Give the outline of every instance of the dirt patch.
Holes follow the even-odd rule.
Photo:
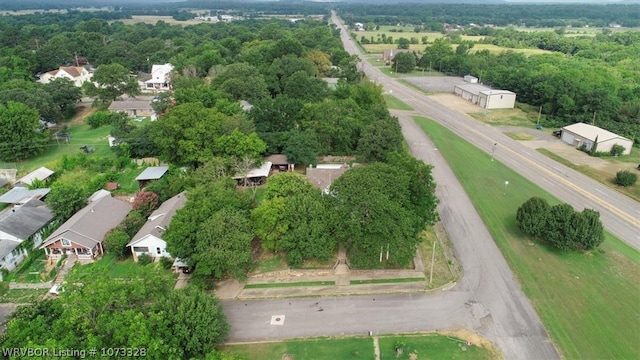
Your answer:
[[[471,346],[477,346],[483,348],[487,350],[492,354],[492,358],[497,359],[503,359],[504,357],[495,344],[478,334],[463,328],[455,329],[439,332],[438,333],[445,336],[449,336],[461,339]]]
[[[92,106],[90,102],[89,103],[85,102],[80,102],[76,107],[76,113],[73,118],[69,121],[68,125],[79,125],[83,124],[86,117],[92,114],[96,110]]]
[[[429,98],[449,108],[465,114],[474,113],[478,113],[484,110],[480,107],[469,102],[460,97],[453,94],[443,93],[439,94],[430,95]]]

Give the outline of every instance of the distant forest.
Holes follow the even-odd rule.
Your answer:
[[[413,24],[438,24],[447,23],[452,24],[467,25],[471,24],[505,26],[512,25],[534,27],[555,27],[564,26],[581,27],[585,26],[596,27],[606,27],[613,22],[626,27],[640,27],[640,4],[620,4],[600,5],[578,4],[417,4],[383,4],[363,6],[362,4],[348,4],[339,4],[339,11],[345,22],[350,23],[356,21],[364,23],[371,22],[382,25]]]

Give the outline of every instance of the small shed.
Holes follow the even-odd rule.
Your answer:
[[[593,147],[597,138],[597,144],[596,151],[601,152],[609,152],[612,148],[616,144],[624,147],[623,155],[627,155],[631,153],[631,149],[633,145],[633,140],[631,140],[601,128],[580,122],[562,128],[561,139],[564,142],[575,147],[582,147],[584,144],[585,150],[590,151]]]
[[[478,78],[474,76],[470,75],[465,75],[463,78],[464,81],[470,83],[478,83]]]
[[[248,171],[246,175],[242,174],[237,174],[232,178],[237,181],[238,185],[248,186],[249,185],[263,185],[270,173],[272,165],[271,161],[265,161],[259,168],[255,168]]]
[[[45,167],[40,167],[19,179],[15,182],[15,186],[22,186],[27,187],[31,185],[35,180],[43,181],[50,177],[55,172]]]
[[[152,167],[148,167],[139,175],[134,179],[138,181],[139,188],[143,188],[149,183],[153,181],[161,178],[168,170],[168,166],[156,166]]]
[[[266,157],[263,159],[267,162],[271,162],[272,164],[272,170],[283,171],[287,171],[291,169],[293,164],[289,164],[289,162],[287,156],[283,154],[274,154]]]

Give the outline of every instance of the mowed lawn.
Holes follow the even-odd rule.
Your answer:
[[[71,136],[69,143],[53,140],[49,143],[43,153],[23,162],[18,162],[17,167],[19,172],[18,176],[23,175],[42,166],[53,168],[55,167],[55,163],[61,159],[63,154],[72,155],[81,153],[80,147],[85,146],[94,151],[93,155],[102,156],[111,156],[112,152],[109,146],[108,138],[113,126],[103,126],[92,130],[88,125],[82,124],[76,125],[70,127],[69,132]]]
[[[372,337],[348,337],[346,338],[328,338],[297,340],[290,340],[281,342],[229,345],[222,347],[222,351],[241,356],[250,360],[278,360],[282,359],[303,360],[333,360],[360,359],[367,360],[374,359],[374,345]],[[409,354],[413,352],[417,355],[416,359],[494,359],[500,357],[492,351],[475,345],[467,346],[465,341],[457,338],[435,334],[424,334],[420,335],[404,335],[379,337],[379,346],[382,359],[412,359]],[[395,345],[402,342],[403,355],[396,356]]]
[[[553,341],[564,358],[571,359],[640,359],[640,253],[613,236],[607,234],[605,243],[597,250],[587,253],[574,251],[565,253],[559,252],[545,244],[528,238],[518,230],[515,224],[515,215],[518,207],[531,196],[543,197],[553,204],[559,201],[538,187],[497,161],[491,162],[490,157],[435,122],[425,118],[415,118],[417,122],[433,140],[468,193],[525,292],[540,316]],[[509,181],[507,188],[504,181]]]

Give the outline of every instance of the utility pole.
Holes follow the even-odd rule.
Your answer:
[[[595,125],[596,117],[596,112],[595,110],[593,116],[592,125],[596,126]]]
[[[539,125],[539,123],[541,116],[542,106],[540,106],[537,120],[537,125]]]

